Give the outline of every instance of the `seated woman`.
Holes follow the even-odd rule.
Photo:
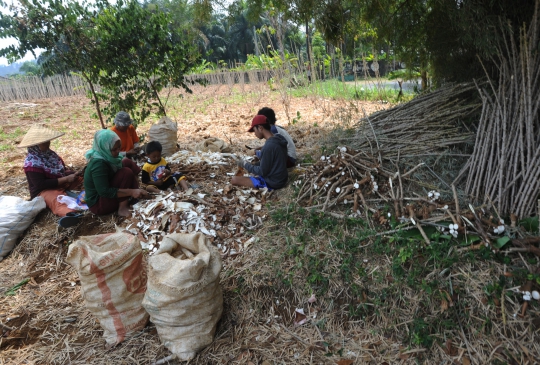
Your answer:
[[[99,215],[109,214],[117,211],[119,216],[130,216],[129,205],[129,197],[136,198],[149,195],[146,191],[139,188],[139,184],[137,176],[140,169],[133,161],[119,156],[121,145],[121,141],[117,134],[110,130],[104,129],[96,132],[94,137],[93,148],[86,152],[85,156],[88,162],[84,176],[84,183],[86,194],[86,203],[92,213]]]
[[[121,142],[120,155],[125,156],[129,158],[136,155],[140,151],[139,142],[139,138],[135,129],[132,124],[132,121],[128,113],[122,111],[116,114],[114,121],[115,125],[110,129],[113,131],[119,136]]]
[[[55,152],[50,149],[50,141],[60,137],[65,134],[47,128],[38,124],[34,124],[29,130],[22,140],[18,147],[28,147],[28,153],[25,159],[23,168],[27,177],[31,200],[37,196],[43,197],[48,208],[56,215],[62,217],[69,213],[74,212],[74,210],[67,207],[67,205],[58,202],[57,197],[66,194],[65,190],[77,190],[81,188],[83,178],[73,171],[67,170],[63,161]]]

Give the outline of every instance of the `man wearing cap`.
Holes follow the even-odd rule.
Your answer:
[[[129,157],[133,156],[137,154],[139,150],[139,138],[135,129],[132,124],[132,121],[128,113],[121,110],[116,116],[114,120],[115,125],[111,129],[119,136],[121,143],[120,155],[123,156]]]
[[[271,127],[265,115],[258,115],[253,118],[249,132],[253,132],[258,139],[265,139],[266,141],[261,151],[261,158],[260,165],[256,166],[246,161],[242,160],[237,161],[238,166],[257,176],[253,177],[234,176],[231,182],[233,185],[259,188],[280,189],[286,185],[288,178],[288,174],[286,165],[287,157],[287,141],[281,134],[272,134]]]
[[[63,160],[50,147],[51,141],[64,135],[65,133],[55,131],[38,124],[34,124],[25,135],[18,147],[27,147],[28,153],[25,159],[23,168],[27,177],[31,200],[37,196],[42,196],[47,206],[55,215],[63,217],[75,210],[66,207],[68,206],[58,202],[57,197],[60,195],[66,195],[65,190],[70,189],[77,189],[81,187],[83,178],[73,171],[67,170]]]
[[[271,131],[274,135],[279,134],[285,138],[287,142],[287,168],[295,167],[297,157],[295,144],[292,138],[286,130],[280,126],[276,125],[276,116],[274,110],[268,107],[264,107],[259,110],[257,114],[266,116],[268,122],[271,126]],[[260,149],[255,149],[255,154],[260,160],[261,154]]]

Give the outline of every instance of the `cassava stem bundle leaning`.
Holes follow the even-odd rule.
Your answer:
[[[482,114],[477,133],[474,151],[460,176],[467,172],[466,191],[476,199],[484,202],[493,201],[501,215],[514,214],[521,217],[533,214],[540,189],[540,58],[538,49],[540,17],[540,1],[537,0],[534,15],[528,30],[522,28],[517,45],[512,35],[505,34],[504,43],[498,45],[499,65],[499,80],[489,80],[490,89],[478,88],[483,100]]]

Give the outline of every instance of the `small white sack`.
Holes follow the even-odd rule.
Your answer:
[[[19,236],[30,226],[39,212],[46,208],[45,200],[39,196],[30,201],[26,201],[21,198],[13,196],[0,196],[0,261],[11,252],[15,245]]]
[[[231,152],[230,146],[224,141],[218,138],[210,137],[205,139],[196,146],[196,151],[211,152],[217,152],[226,153]]]
[[[163,344],[182,361],[193,359],[197,352],[211,343],[219,320],[223,310],[223,298],[219,278],[222,266],[220,254],[201,233],[191,234],[182,234],[176,233],[165,236],[161,243],[158,251],[148,258],[148,286],[143,302],[144,307],[150,315]]]
[[[177,123],[173,122],[169,117],[164,116],[156,123],[151,126],[148,133],[148,141],[158,141],[162,146],[162,156],[170,156],[176,152],[177,136]]]
[[[91,236],[81,237],[69,247],[66,261],[77,270],[81,283],[81,291],[87,308],[98,320],[104,331],[104,338],[110,347],[123,341],[129,334],[143,329],[147,324],[148,316],[141,304],[146,290],[147,270],[139,239],[127,231],[118,231],[120,232]]]

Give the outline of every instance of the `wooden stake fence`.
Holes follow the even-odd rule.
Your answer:
[[[42,78],[38,76],[33,76],[16,79],[2,79],[0,82],[0,101],[19,101],[71,96],[78,95],[86,95],[89,88],[83,79],[77,76],[67,75],[56,75],[51,77]],[[199,80],[203,80],[209,85],[226,85],[231,89],[236,85],[240,85],[242,90],[245,84],[267,83],[274,76],[273,72],[268,70],[252,70],[250,71],[227,71],[205,74],[189,75],[185,76],[186,81],[190,83]]]

